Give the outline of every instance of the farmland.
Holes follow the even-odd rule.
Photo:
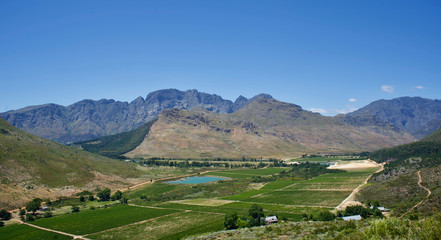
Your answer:
[[[295,176],[279,174],[287,172],[290,168],[263,168],[261,169],[238,169],[232,170],[220,169],[201,174],[207,176],[220,176],[228,179],[215,182],[200,184],[169,184],[162,181],[155,181],[124,192],[123,196],[128,199],[128,204],[111,203],[107,206],[100,205],[93,202],[84,203],[79,213],[60,214],[51,218],[39,219],[32,223],[36,225],[72,234],[84,236],[90,239],[178,239],[207,232],[222,230],[225,215],[235,212],[241,217],[246,217],[251,206],[257,204],[262,207],[266,215],[276,215],[281,219],[291,221],[301,221],[305,214],[311,214],[324,209],[331,210],[342,201],[377,168],[327,173],[306,180]],[[14,233],[16,227],[34,231],[28,234],[49,234],[47,240],[54,234],[62,239],[69,237],[30,228],[23,225],[12,225],[0,230],[8,234]],[[8,239],[22,239],[18,235],[4,235],[13,237]],[[89,210],[87,206],[100,206],[94,210]]]

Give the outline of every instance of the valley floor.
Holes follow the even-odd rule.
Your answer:
[[[152,181],[126,189],[123,195],[129,199],[129,205],[120,204],[105,206],[91,210],[88,202],[81,206],[81,211],[77,213],[65,214],[43,219],[35,220],[32,224],[42,229],[29,229],[31,225],[15,224],[0,229],[0,239],[27,239],[31,235],[35,239],[60,239],[78,237],[89,239],[178,239],[201,233],[219,231],[224,229],[223,222],[226,214],[237,212],[239,216],[248,216],[248,210],[252,204],[259,204],[264,210],[266,215],[277,215],[282,221],[301,221],[304,214],[309,214],[324,209],[331,210],[338,206],[374,173],[379,169],[378,166],[369,168],[352,168],[344,172],[324,174],[308,180],[293,179],[281,179],[266,183],[254,183],[253,179],[257,177],[269,177],[288,168],[279,168],[227,170],[208,172],[203,172],[199,175],[221,176],[229,179],[215,183],[193,185],[179,184],[168,184],[161,181]],[[55,230],[52,232],[42,231],[45,229]]]

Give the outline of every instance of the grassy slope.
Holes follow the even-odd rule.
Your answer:
[[[0,207],[12,207],[36,195],[41,197],[44,193],[53,192],[49,189],[67,186],[83,187],[88,186],[93,187],[93,181],[97,179],[97,174],[100,175],[100,181],[104,184],[112,182],[120,184],[127,183],[127,178],[137,177],[141,174],[136,168],[121,162],[86,152],[46,140],[26,133],[17,129],[2,119],[0,119],[0,178],[2,187]],[[25,192],[20,190],[25,188]]]
[[[95,153],[114,158],[119,158],[123,154],[132,150],[138,146],[145,138],[149,132],[151,127],[158,119],[155,119],[134,130],[127,132],[103,137],[86,141],[75,143],[75,145],[80,145],[84,150]]]
[[[372,200],[378,200],[385,206],[392,208],[395,215],[399,215],[404,213],[421,200],[425,199],[427,192],[417,185],[418,180],[417,175],[417,171],[421,170],[421,175],[423,180],[422,184],[432,190],[432,196],[413,212],[425,215],[429,215],[433,213],[433,207],[437,207],[441,202],[441,184],[439,180],[441,169],[441,130],[440,130],[417,142],[377,151],[371,154],[371,159],[381,162],[388,161],[383,172],[374,175],[371,181],[371,185],[362,190],[358,196],[361,201]]]
[[[274,224],[269,226],[263,226],[250,229],[249,228],[234,230],[229,230],[195,236],[187,239],[199,240],[212,239],[238,240],[236,239],[345,239],[349,240],[380,239],[420,239],[425,240],[438,239],[441,234],[441,214],[419,220],[413,221],[395,218],[374,220],[352,221],[315,222],[287,223]]]

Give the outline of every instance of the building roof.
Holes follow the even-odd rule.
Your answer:
[[[278,220],[276,216],[269,216],[265,218],[265,221],[268,222],[277,222]]]
[[[360,220],[362,219],[360,215],[355,215],[351,216],[341,217],[344,218],[342,219],[346,221],[355,220]]]

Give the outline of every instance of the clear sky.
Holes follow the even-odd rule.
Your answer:
[[[83,99],[112,99],[129,102],[152,91],[168,88],[184,90],[192,89],[215,94],[234,101],[239,95],[250,97],[260,93],[267,93],[279,100],[298,104],[304,108],[330,115],[362,107],[375,100],[407,96],[418,96],[439,100],[441,89],[441,1],[408,1],[398,0],[378,1],[338,0],[332,1],[280,0],[274,1],[216,0],[190,1],[186,0],[130,1],[97,0],[89,1],[1,0],[0,8],[0,112],[37,104],[54,103],[66,106]]]

